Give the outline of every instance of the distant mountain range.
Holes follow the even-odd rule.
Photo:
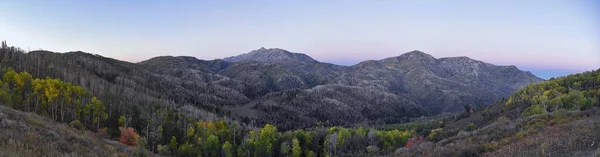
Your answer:
[[[337,124],[352,124],[362,122],[389,123],[402,121],[408,117],[415,117],[463,110],[463,105],[486,105],[506,97],[514,91],[528,84],[543,81],[529,72],[524,72],[513,66],[498,66],[464,57],[441,58],[437,59],[428,54],[418,51],[412,51],[398,56],[376,61],[365,61],[353,66],[342,66],[319,62],[304,54],[294,53],[281,49],[269,49],[261,48],[245,54],[226,58],[222,60],[206,61],[190,59],[183,61],[185,57],[175,57],[168,59],[160,57],[141,62],[148,70],[179,78],[186,78],[190,81],[203,79],[196,74],[214,75],[226,77],[240,84],[241,88],[234,90],[240,101],[231,110],[234,114],[249,116],[245,113],[256,113],[251,115],[282,126],[298,126],[297,122],[307,122],[303,125],[309,126],[319,121]],[[197,75],[179,76],[183,72]],[[161,67],[175,67],[162,70]]]
[[[0,54],[1,66],[27,71],[40,78],[48,76],[62,79],[88,88],[107,102],[130,107],[147,103],[162,103],[176,105],[178,109],[206,118],[226,117],[243,119],[247,121],[266,122],[274,124],[283,129],[310,127],[318,123],[334,125],[350,125],[362,123],[395,123],[405,121],[411,117],[418,117],[462,110],[463,105],[487,105],[504,98],[516,90],[526,85],[543,80],[530,73],[522,71],[514,66],[498,66],[464,57],[441,58],[437,59],[423,52],[413,51],[394,57],[378,60],[365,61],[352,66],[343,66],[319,62],[306,55],[275,48],[271,49],[261,48],[244,54],[217,60],[202,60],[192,57],[183,57],[161,56],[137,63],[130,63],[81,52],[55,53],[44,51],[37,51],[24,54],[15,53],[7,54]]]

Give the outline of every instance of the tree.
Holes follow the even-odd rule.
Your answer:
[[[177,139],[175,136],[172,136],[171,138],[168,146],[169,148],[172,152],[173,153],[175,153],[176,152],[178,148],[178,144]]]
[[[291,148],[290,147],[290,143],[287,141],[283,142],[282,141],[280,148],[281,154],[282,156],[286,156],[287,157],[289,154]]]
[[[12,102],[12,98],[10,94],[10,90],[8,86],[9,85],[5,83],[0,81],[0,101],[8,104],[8,103]]]
[[[296,138],[295,137],[292,141],[292,157],[300,157],[301,155],[302,149],[301,149],[299,140]]]
[[[193,126],[189,126],[187,130],[187,136],[190,141],[194,139],[193,137],[194,137],[195,130]]]
[[[44,86],[44,95],[46,99],[46,104],[42,103],[42,105],[50,105],[45,107],[47,107],[50,109],[52,116],[53,119],[56,120],[54,109],[56,106],[56,100],[55,100],[59,95],[60,90],[58,89],[57,88],[58,84],[57,80],[47,78],[45,82],[46,83]]]
[[[348,129],[344,128],[339,128],[338,131],[337,144],[337,148],[339,149],[343,148],[345,143],[346,143],[347,139],[349,139],[351,137],[351,133]]]
[[[233,148],[230,142],[228,141],[226,141],[222,146],[223,153],[225,157],[233,157],[234,153],[233,155]]]
[[[391,147],[395,144],[394,135],[392,131],[387,131],[384,136],[384,144],[383,148],[385,149],[389,149]]]
[[[324,141],[323,145],[324,149],[324,153],[329,156],[332,157],[337,156],[337,152],[336,152],[338,144],[337,145],[338,139],[338,133],[336,132],[332,133],[334,134],[327,135]]]
[[[177,152],[177,156],[192,157],[196,156],[195,152],[194,152],[192,144],[191,144],[187,142],[185,143],[180,145]]]
[[[218,137],[214,135],[209,135],[207,139],[205,144],[208,152],[209,157],[210,156],[218,156],[220,146],[219,145],[220,142],[219,141]]]
[[[126,120],[125,116],[121,115],[118,120],[119,126],[126,127],[127,127],[126,124]]]
[[[308,157],[316,157],[316,155],[312,150],[308,150],[306,151],[305,152],[305,156]]]
[[[95,97],[92,97],[91,104],[89,104],[92,111],[92,114],[95,119],[92,121],[97,124],[96,128],[98,129],[100,125],[100,121],[106,120],[108,117],[108,116],[105,111],[106,108],[104,104],[99,100]]]
[[[275,126],[268,124],[267,124],[260,130],[258,144],[259,153],[265,153],[262,155],[267,156],[272,156],[272,150],[274,141],[275,143],[277,132],[277,130]]]

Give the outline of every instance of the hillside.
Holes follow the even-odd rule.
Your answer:
[[[0,156],[91,156],[131,156],[139,150],[135,147],[130,147],[119,143],[115,141],[107,140],[100,138],[102,135],[86,131],[78,130],[68,125],[55,122],[53,120],[33,114],[19,111],[0,105],[0,135]]]
[[[506,100],[498,102],[490,106],[473,113],[467,112],[457,116],[436,119],[443,124],[432,128],[423,134],[430,141],[417,146],[398,149],[394,155],[401,156],[427,155],[436,156],[596,156],[600,155],[600,131],[600,78],[600,68],[599,70],[557,78],[527,86],[518,90]]]
[[[434,113],[451,112],[461,111],[463,105],[469,105],[474,106],[491,104],[495,101],[506,97],[514,91],[526,85],[538,82],[543,80],[528,72],[524,72],[513,66],[498,66],[464,57],[443,58],[437,59],[428,54],[418,51],[412,51],[396,57],[392,57],[377,61],[369,61],[360,63],[354,66],[363,77],[367,77],[370,81],[359,86],[367,86],[384,87],[389,91],[408,98],[425,108],[429,111]]]

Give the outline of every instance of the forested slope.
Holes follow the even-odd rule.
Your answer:
[[[444,118],[439,120],[441,126],[431,128],[423,134],[431,141],[414,147],[398,149],[395,155],[400,156],[428,155],[435,156],[569,156],[600,156],[600,148],[598,144],[600,140],[600,78],[600,70],[587,72],[561,77],[530,85],[518,90],[506,100],[500,101],[489,107],[483,108],[476,112],[465,112],[458,116]]]
[[[17,48],[8,46],[3,42],[0,52],[0,67],[3,67],[1,95],[3,104],[24,111],[33,112],[50,117],[55,120],[66,123],[82,123],[86,128],[96,132],[101,131],[105,132],[109,138],[118,139],[122,131],[120,127],[127,128],[131,126],[138,134],[142,134],[149,150],[155,150],[159,144],[169,142],[171,136],[182,137],[188,124],[197,119],[213,120],[222,119],[230,121],[230,119],[218,111],[216,107],[199,103],[188,103],[194,101],[183,96],[178,97],[170,94],[186,94],[176,90],[184,90],[179,83],[164,81],[169,79],[161,78],[134,64],[80,52],[72,52],[63,54],[43,51],[36,51],[27,53]],[[160,130],[164,126],[164,131]]]
[[[446,63],[445,59],[436,59],[421,52],[413,52],[380,61],[371,61],[350,67],[317,62],[301,55],[289,58],[280,56],[290,52],[279,50],[269,58],[249,61],[242,59],[231,62],[221,60],[205,61],[190,57],[159,57],[139,63],[130,63],[81,52],[56,53],[47,51],[26,52],[3,42],[0,51],[1,84],[0,101],[6,106],[48,117],[60,123],[69,123],[69,127],[89,130],[110,139],[132,146],[141,146],[159,154],[181,156],[286,156],[290,155],[315,156],[383,155],[388,154],[401,147],[422,141],[419,135],[438,125],[410,123],[401,127],[357,127],[375,124],[379,125],[406,122],[412,118],[455,110],[457,104],[480,104],[500,98],[520,86],[540,80],[536,77],[512,67],[498,67],[481,63],[472,64],[470,60]],[[253,116],[239,116],[230,112],[245,109],[257,114]],[[481,82],[489,77],[501,77],[489,82]],[[423,97],[410,96],[412,92],[422,93]],[[492,97],[477,98],[478,94],[487,94]],[[427,99],[428,96],[440,96],[440,99]],[[451,105],[436,106],[432,102]],[[493,85],[489,90],[484,84]],[[474,69],[478,75],[470,75]],[[347,127],[334,127],[341,124]]]

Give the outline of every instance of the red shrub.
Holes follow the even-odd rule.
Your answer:
[[[138,139],[139,135],[137,134],[133,128],[129,127],[127,128],[119,127],[120,133],[120,137],[119,141],[124,144],[132,146],[137,146],[138,144]]]
[[[424,138],[421,136],[417,136],[419,137],[414,137],[410,139],[409,140],[405,146],[405,148],[409,148],[413,146],[418,145],[424,142]]]

